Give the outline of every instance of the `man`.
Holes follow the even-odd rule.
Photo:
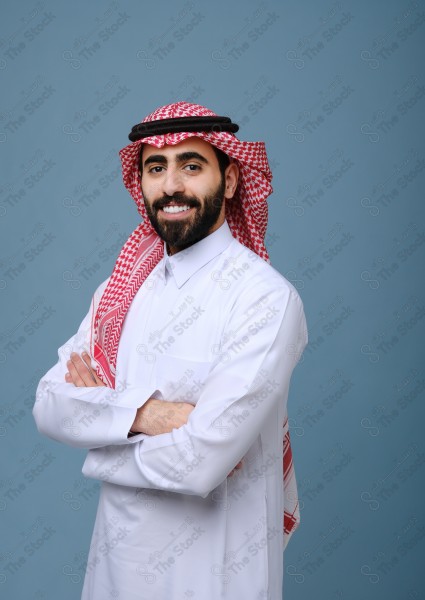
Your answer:
[[[65,443],[89,449],[83,469],[84,475],[103,481],[86,573],[82,600],[104,600],[117,597],[127,600],[197,599],[280,599],[282,594],[282,552],[300,517],[289,442],[287,400],[291,374],[308,340],[302,301],[294,287],[268,264],[264,241],[271,176],[263,142],[242,142],[234,135],[238,125],[198,105],[179,102],[157,109],[132,130],[129,145],[120,152],[124,181],[144,219],[122,249],[112,275],[96,289],[89,311],[75,336],[59,349],[59,361],[40,381],[33,413],[40,432]]]

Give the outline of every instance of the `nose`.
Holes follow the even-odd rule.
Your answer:
[[[164,177],[162,181],[164,195],[172,196],[176,193],[184,191],[184,184],[182,174],[178,167],[176,168],[169,166],[166,171]]]

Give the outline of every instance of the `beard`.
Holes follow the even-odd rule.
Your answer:
[[[225,182],[224,177],[221,177],[221,181],[217,188],[205,197],[201,203],[198,198],[177,193],[172,196],[165,195],[151,203],[144,193],[143,195],[146,211],[150,221],[157,234],[170,246],[181,250],[199,241],[208,235],[211,229],[217,222],[220,215],[224,200]],[[180,206],[186,205],[196,209],[194,215],[188,218],[176,220],[163,221],[158,218],[158,212],[172,201]]]

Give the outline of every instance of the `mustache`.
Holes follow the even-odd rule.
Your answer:
[[[179,206],[186,205],[190,207],[201,207],[201,204],[196,198],[177,194],[173,196],[164,195],[162,198],[157,199],[153,202],[152,206],[154,210],[158,211],[172,202]]]

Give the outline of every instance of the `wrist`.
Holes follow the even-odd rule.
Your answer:
[[[149,424],[149,414],[150,404],[155,401],[155,399],[149,398],[142,406],[137,409],[136,415],[133,423],[130,429],[130,435],[136,435],[142,433],[148,434]]]

